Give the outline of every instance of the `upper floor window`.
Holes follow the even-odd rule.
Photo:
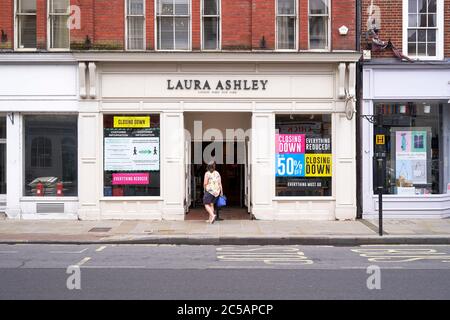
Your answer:
[[[16,35],[16,49],[36,49],[37,45],[36,22],[36,0],[16,0],[15,5],[15,13]]]
[[[191,9],[190,0],[156,0],[156,13],[157,17],[156,21],[157,27],[157,46],[158,50],[190,50],[190,29]]]
[[[443,51],[443,0],[404,0],[404,22],[404,29],[404,47],[407,55],[413,58],[424,59],[441,59]]]
[[[69,10],[70,2],[69,0],[49,0],[48,3],[49,29],[49,49],[70,49],[70,32],[68,24],[68,20],[70,16]]]
[[[314,50],[329,50],[329,21],[330,17],[329,12],[329,0],[309,0],[309,49]]]
[[[126,46],[127,50],[145,50],[145,0],[126,0]]]
[[[202,0],[202,48],[205,50],[220,50],[220,24],[221,4],[221,0]]]
[[[297,0],[276,0],[276,42],[277,44],[276,48],[280,50],[295,50],[297,46]]]

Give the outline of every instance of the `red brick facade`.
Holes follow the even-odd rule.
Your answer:
[[[403,0],[362,0],[362,36],[361,40],[362,44],[362,49],[366,49],[368,44],[366,40],[365,34],[367,31],[367,24],[370,13],[369,8],[372,2],[374,6],[378,7],[380,11],[381,22],[381,26],[379,35],[381,40],[386,41],[391,40],[395,47],[403,51]],[[450,0],[444,0],[444,57],[450,57]],[[373,52],[371,57],[393,57],[392,51],[386,52]]]
[[[275,50],[275,20],[275,8],[276,0],[222,0],[222,50]],[[110,50],[123,50],[125,46],[125,33],[124,0],[71,0],[71,5],[78,6],[81,10],[81,30],[71,30],[71,45],[73,50],[99,49]],[[331,49],[336,50],[356,50],[356,0],[331,0]],[[0,0],[0,30],[4,30],[8,40],[0,43],[0,49],[13,49],[14,44],[13,15],[14,0]],[[37,0],[37,35],[38,49],[45,50],[47,46],[47,0]],[[299,50],[308,50],[308,0],[298,0],[299,42]],[[201,0],[192,0],[192,50],[201,50]],[[155,50],[155,7],[154,0],[146,0],[146,45],[148,50]],[[340,35],[338,29],[344,25],[349,28],[349,33],[345,36]]]

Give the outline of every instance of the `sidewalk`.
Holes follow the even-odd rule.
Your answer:
[[[384,221],[385,235],[381,238],[378,234],[376,221],[363,220],[343,222],[329,221],[222,221],[210,226],[203,221],[43,221],[22,221],[0,220],[0,243],[5,244],[28,243],[47,244],[163,244],[210,245],[272,245],[279,244],[328,245],[396,244],[450,244],[450,220],[388,220]]]

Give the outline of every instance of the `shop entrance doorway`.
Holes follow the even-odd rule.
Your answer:
[[[236,137],[232,140],[226,138],[225,128],[233,125],[233,121],[226,122],[227,117],[225,115],[225,123],[222,123],[222,127],[218,129],[211,128],[211,124],[203,130],[216,130],[217,135],[205,136],[201,139],[190,133],[194,130],[189,131],[192,126],[187,125],[187,135],[185,143],[185,150],[186,165],[186,196],[185,200],[186,220],[207,220],[208,216],[203,205],[204,185],[204,176],[207,168],[207,164],[213,161],[216,163],[216,170],[221,174],[223,189],[228,201],[227,207],[219,210],[219,217],[224,220],[250,220],[252,216],[251,213],[251,165],[251,146],[249,137],[242,136]],[[196,117],[187,115],[187,122],[191,123],[190,118],[194,117],[194,122]],[[247,132],[246,128],[238,130],[242,133]],[[250,124],[251,115],[248,115],[249,123]],[[227,118],[232,119],[230,113]],[[235,113],[234,117],[239,117]],[[214,117],[218,117],[217,113]]]

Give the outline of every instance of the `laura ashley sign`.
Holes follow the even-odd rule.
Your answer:
[[[171,91],[181,90],[210,91],[266,91],[268,87],[269,81],[267,80],[199,80],[195,80],[191,79],[185,80],[173,80],[169,79],[167,82],[167,89]]]

